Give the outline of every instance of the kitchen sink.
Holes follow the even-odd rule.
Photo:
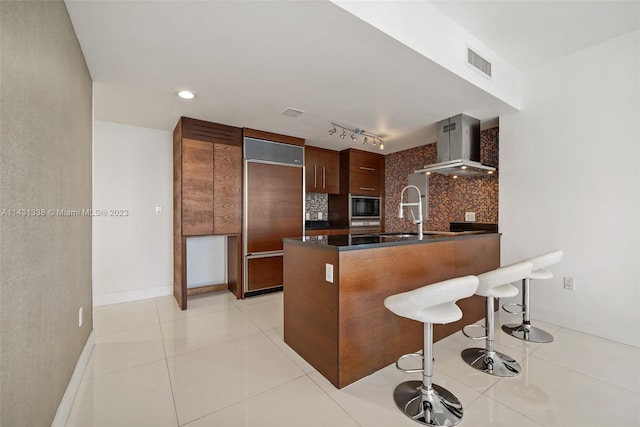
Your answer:
[[[404,232],[402,233],[384,233],[380,234],[381,239],[382,238],[402,238],[415,237],[419,234],[415,233],[412,233]]]

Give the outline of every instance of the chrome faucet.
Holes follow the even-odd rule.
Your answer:
[[[409,185],[404,187],[401,193],[400,202],[398,213],[398,218],[404,218],[403,211],[403,207],[408,206],[418,206],[418,218],[416,219],[412,211],[411,211],[413,218],[413,223],[418,226],[418,233],[419,239],[423,239],[423,232],[422,221],[423,223],[422,211],[421,194],[417,186],[413,185]],[[418,194],[418,203],[403,203],[403,196],[405,191],[410,188],[415,189]]]

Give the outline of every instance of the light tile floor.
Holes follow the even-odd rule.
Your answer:
[[[394,427],[419,425],[400,413],[391,398],[396,384],[411,379],[420,379],[420,374],[402,374],[391,365],[339,391],[283,342],[282,292],[237,301],[228,291],[189,298],[188,311],[180,311],[172,296],[95,308],[94,320],[96,344],[68,420],[68,426],[279,426],[331,426]],[[496,348],[521,362],[524,371],[516,378],[497,378],[475,371],[461,360],[460,353],[464,348],[483,345],[483,341],[474,344],[459,332],[434,344],[435,367],[434,381],[453,392],[462,402],[465,412],[461,426],[604,426],[613,427],[640,426],[640,349],[608,341],[541,322],[533,322],[554,335],[554,342],[547,344],[529,344],[511,337],[496,328]],[[502,312],[496,316],[499,324],[516,322],[518,318]]]

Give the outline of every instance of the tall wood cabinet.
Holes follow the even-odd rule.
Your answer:
[[[328,198],[328,214],[330,223],[337,226],[350,227],[349,208],[349,195],[380,196],[384,207],[385,177],[384,171],[385,165],[384,155],[355,149],[340,150],[340,190],[339,194],[330,194]],[[384,229],[384,209],[381,213],[381,225]]]
[[[242,272],[241,257],[242,203],[242,130],[239,128],[182,117],[174,131],[174,295],[181,309],[187,309],[187,296],[192,293],[199,293],[228,286],[230,290],[238,295],[241,289]],[[187,291],[186,268],[186,240],[188,236],[227,235],[228,276],[228,284],[212,284],[212,286]]]
[[[305,188],[306,192],[337,194],[340,192],[340,159],[339,152],[321,148],[309,146],[305,146]]]

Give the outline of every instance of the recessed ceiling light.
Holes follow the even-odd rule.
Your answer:
[[[180,98],[188,100],[193,99],[194,99],[196,95],[192,92],[188,90],[182,90],[177,93],[177,94]]]

